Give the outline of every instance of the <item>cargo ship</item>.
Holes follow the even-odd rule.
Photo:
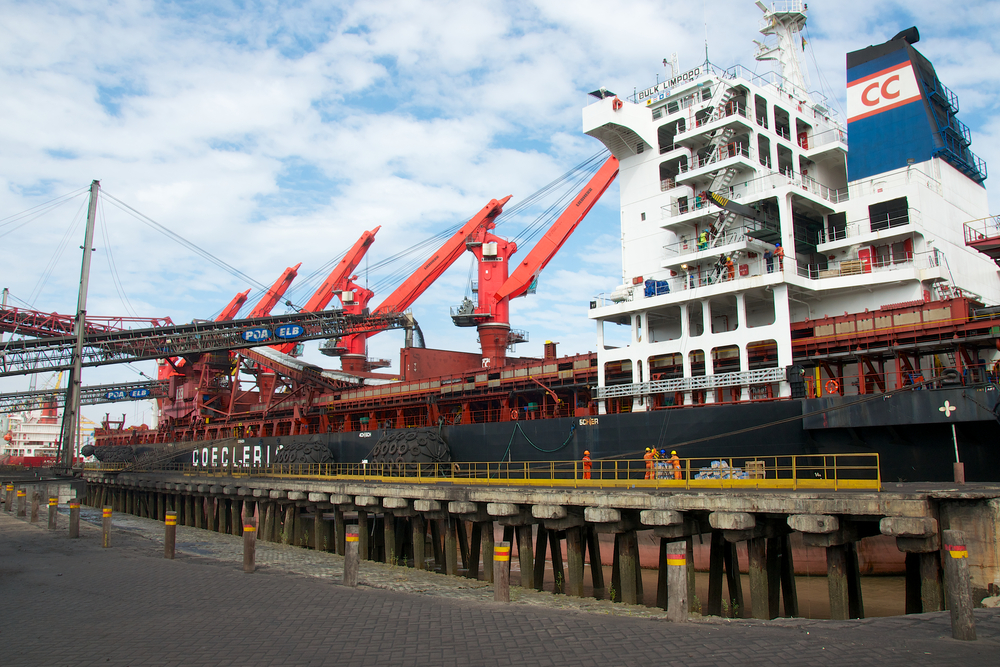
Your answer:
[[[770,74],[705,62],[685,70],[671,61],[669,77],[627,97],[599,87],[583,111],[583,131],[603,144],[611,156],[594,162],[591,179],[546,237],[510,272],[507,266],[517,246],[493,232],[507,199],[492,201],[373,312],[403,311],[453,259],[469,250],[478,260],[477,302],[468,299],[451,312],[455,324],[478,328],[482,354],[426,349],[415,322],[408,330],[397,376],[377,372],[389,362],[365,358],[364,334],[327,341],[324,352],[341,358],[341,370],[324,370],[295,357],[293,343],[160,363],[167,388],[156,429],[119,429],[109,422],[95,431],[98,456],[107,460],[172,443],[193,466],[245,466],[277,462],[533,461],[624,458],[641,458],[647,447],[697,459],[878,452],[884,481],[951,481],[962,463],[969,480],[995,480],[1000,465],[997,374],[1000,342],[1000,218],[990,217],[985,188],[986,164],[971,151],[971,130],[958,119],[959,102],[916,47],[920,34],[911,27],[886,42],[847,53],[847,125],[838,119],[829,100],[810,89],[800,60],[807,9],[804,2],[757,3],[762,12],[756,60],[774,64]],[[596,328],[597,352],[562,357],[553,341],[540,359],[514,358],[506,352],[525,337],[508,323],[508,300],[522,295],[615,177],[621,192],[622,283],[584,304]],[[345,312],[366,313],[372,293],[354,283],[352,272],[375,238],[377,229],[364,233],[307,307],[322,310],[336,294]]]

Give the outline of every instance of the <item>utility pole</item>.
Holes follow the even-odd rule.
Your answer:
[[[81,274],[77,313],[75,321],[75,342],[72,360],[73,365],[69,372],[66,398],[61,433],[61,465],[68,470],[72,465],[74,447],[80,422],[80,405],[83,343],[84,342],[88,287],[97,204],[100,185],[99,181],[93,180],[91,186],[90,198],[83,250]]]

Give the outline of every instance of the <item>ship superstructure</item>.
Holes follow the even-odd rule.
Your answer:
[[[930,63],[914,49],[915,27],[885,43],[848,54],[848,127],[844,128],[823,96],[808,91],[797,55],[804,47],[805,2],[764,3],[757,57],[778,62],[773,73],[760,76],[741,66],[722,69],[707,62],[624,100],[603,89],[591,94],[600,99],[584,109],[583,131],[603,142],[620,161],[623,283],[591,303],[590,317],[597,323],[599,413],[648,410],[668,406],[864,392],[870,361],[835,350],[825,357],[803,345],[803,339],[847,332],[827,318],[905,305],[911,308],[963,296],[978,305],[1000,303],[996,264],[965,245],[962,222],[986,217],[985,164],[970,151],[969,129],[957,120],[958,98],[940,83]],[[896,367],[904,385],[921,367],[917,350]],[[994,358],[991,344],[969,355],[967,366],[986,367]],[[628,345],[614,347],[608,329],[617,326],[629,327]],[[884,330],[887,347],[891,341],[891,312],[879,322],[870,317],[871,328]]]

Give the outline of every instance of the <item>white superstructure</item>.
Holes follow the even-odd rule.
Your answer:
[[[590,317],[597,322],[600,412],[608,411],[607,398],[618,398],[617,409],[645,410],[663,405],[741,401],[790,395],[785,369],[793,364],[791,323],[905,302],[936,299],[961,292],[978,296],[985,304],[1000,304],[1000,286],[996,264],[964,245],[962,222],[989,216],[984,188],[943,158],[916,159],[904,167],[848,183],[846,131],[819,94],[809,94],[797,56],[805,17],[805,3],[789,2],[764,9],[761,32],[772,41],[758,44],[758,58],[778,61],[777,72],[761,76],[739,66],[723,70],[707,62],[625,100],[602,90],[583,112],[583,131],[603,142],[620,161],[622,284],[591,302]],[[629,327],[628,345],[612,346],[611,327]],[[711,192],[737,205],[724,208],[710,199]]]

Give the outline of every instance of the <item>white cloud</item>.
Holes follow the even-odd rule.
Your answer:
[[[589,91],[604,85],[624,96],[665,76],[662,60],[677,51],[683,70],[702,63],[706,38],[713,63],[765,69],[751,60],[760,11],[748,0],[681,5],[643,0],[620,2],[420,2],[399,0],[198,5],[116,0],[97,7],[73,0],[7,4],[0,30],[0,149],[0,219],[100,179],[105,190],[268,286],[286,266],[303,261],[300,277],[312,273],[348,248],[363,230],[384,225],[368,255],[371,265],[469,217],[491,198],[514,194],[510,207],[602,147],[580,133],[580,112]],[[991,29],[1000,19],[998,3],[970,2],[959,7],[922,0],[879,4],[810,2],[811,81],[842,101],[845,52],[882,41],[915,22],[924,32],[918,48],[936,64],[944,82],[959,94],[980,156],[999,161],[997,54]],[[544,339],[558,339],[565,354],[594,348],[594,326],[585,316],[590,296],[614,288],[621,278],[616,186],[612,188],[543,275],[537,295],[514,302],[512,326],[531,330],[532,339],[517,354],[540,355]],[[131,307],[144,315],[169,315],[178,322],[212,315],[248,285],[105,203],[109,243]],[[0,239],[7,250],[2,285],[22,299],[31,295],[65,230],[74,224],[65,250],[34,305],[41,310],[74,312],[78,270],[79,202],[73,202]],[[475,333],[452,327],[448,311],[465,293],[466,263],[462,259],[414,305],[430,345],[475,351]],[[98,234],[89,312],[123,315],[128,310],[111,282],[105,240]],[[371,339],[373,354],[394,358],[402,334],[388,333]],[[512,235],[531,220],[525,216],[501,230]],[[101,376],[134,376],[120,368],[101,371]]]

